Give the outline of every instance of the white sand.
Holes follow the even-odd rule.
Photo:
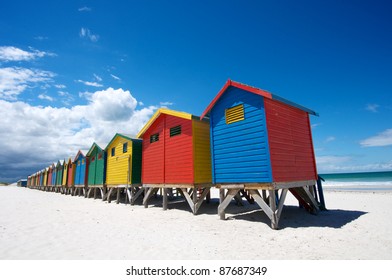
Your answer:
[[[316,216],[308,214],[304,209],[299,209],[293,197],[289,196],[280,221],[280,231],[272,230],[266,216],[255,206],[239,207],[232,203],[227,210],[228,221],[221,221],[216,213],[217,200],[213,200],[210,204],[203,204],[197,216],[193,216],[185,203],[169,204],[169,210],[164,212],[160,206],[151,206],[147,209],[140,205],[111,204],[97,200],[74,197],[11,186],[0,188],[0,259],[180,259],[365,259],[392,259],[392,220],[389,212],[392,205],[392,193],[352,192],[325,192],[328,212],[321,212]],[[247,214],[240,214],[247,209],[254,211]]]

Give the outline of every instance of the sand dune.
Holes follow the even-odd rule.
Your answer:
[[[140,205],[111,204],[97,200],[14,187],[0,187],[0,259],[78,259],[247,259],[371,259],[392,259],[392,224],[389,214],[389,207],[392,203],[392,193],[352,192],[325,192],[328,211],[314,216],[297,207],[294,198],[290,196],[283,211],[278,232],[271,229],[267,218],[256,206],[250,205],[241,208],[233,203],[227,209],[228,220],[222,222],[216,213],[218,201],[215,197],[210,204],[203,204],[198,215],[194,216],[184,202],[170,203],[168,211],[163,211],[156,199],[157,205],[146,209]]]

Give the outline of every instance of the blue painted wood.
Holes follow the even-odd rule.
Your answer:
[[[229,87],[217,102],[211,110],[210,114],[211,146],[213,181],[215,183],[255,183],[272,182],[270,158],[263,97],[234,87]],[[232,107],[240,104],[244,104],[244,113],[245,119],[231,124],[226,124],[225,115],[225,110]]]
[[[84,185],[85,183],[86,162],[86,157],[81,154],[80,153],[75,161],[75,172],[74,185]]]
[[[56,177],[57,174],[55,166],[53,169],[52,176],[52,183],[51,181],[52,186],[55,186],[56,184],[56,179],[57,175]]]

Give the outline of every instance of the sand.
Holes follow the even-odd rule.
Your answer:
[[[140,203],[134,206],[104,202],[97,200],[11,186],[1,186],[0,191],[0,259],[7,260],[85,260],[114,259],[122,260],[151,259],[193,259],[206,260],[217,259],[312,260],[316,259],[329,260],[371,260],[392,260],[392,220],[389,213],[392,202],[392,192],[341,192],[325,191],[325,197],[328,211],[320,212],[317,216],[308,214],[304,209],[298,208],[295,199],[289,194],[280,221],[280,230],[272,230],[268,219],[256,206],[250,205],[241,208],[233,203],[227,209],[227,221],[221,221],[216,213],[218,201],[215,197],[210,204],[203,204],[198,215],[194,216],[184,202],[169,204],[169,210],[163,211],[157,199],[157,205],[145,209]]]

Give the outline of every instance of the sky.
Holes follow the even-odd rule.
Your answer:
[[[3,0],[0,4],[0,181],[14,182],[48,166],[53,162],[75,156],[79,149],[86,152],[95,141],[104,148],[116,133],[136,134],[158,108],[163,107],[200,115],[227,81],[230,79],[266,90],[316,111],[320,116],[310,116],[318,173],[377,171],[392,170],[392,16],[392,2],[376,0],[319,0],[273,1],[269,0],[183,1],[118,1],[40,1]]]

